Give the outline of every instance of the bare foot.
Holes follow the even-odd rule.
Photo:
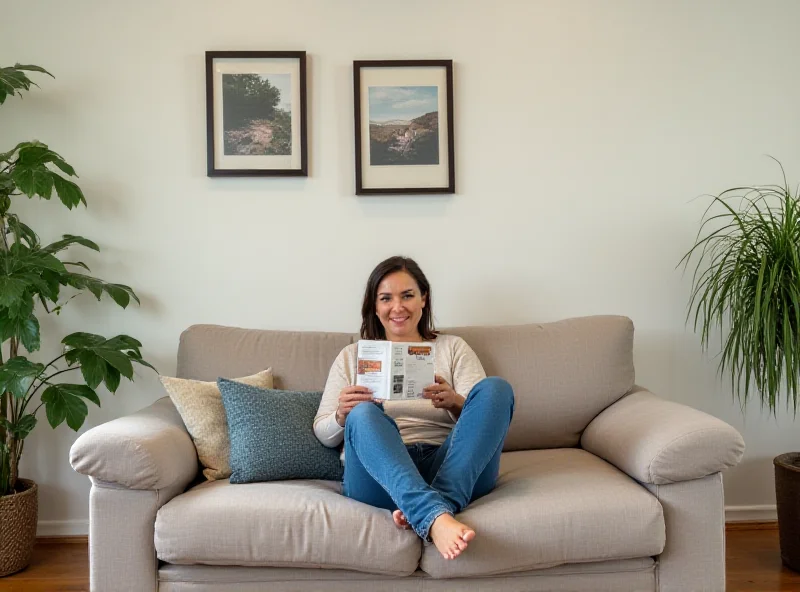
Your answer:
[[[476,532],[460,522],[458,522],[453,516],[445,513],[436,518],[430,529],[430,536],[437,548],[445,559],[454,559],[464,551],[467,547],[469,542],[475,538]]]
[[[392,517],[395,524],[398,528],[405,529],[410,529],[410,525],[402,512],[398,509],[393,512]]]

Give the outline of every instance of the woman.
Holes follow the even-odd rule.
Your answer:
[[[361,338],[402,342],[435,341],[435,383],[425,388],[423,400],[377,402],[367,387],[355,386],[356,343],[344,348],[332,366],[314,425],[315,435],[327,447],[336,447],[344,441],[344,496],[391,511],[398,527],[411,527],[425,541],[432,540],[445,559],[455,559],[476,536],[475,531],[453,518],[471,502],[495,488],[502,448],[513,412],[514,398],[510,385],[500,378],[487,378],[478,357],[462,338],[437,334],[434,329],[431,290],[427,279],[413,259],[393,256],[376,266],[368,280],[363,301]]]

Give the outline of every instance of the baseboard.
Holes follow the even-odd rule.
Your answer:
[[[88,535],[89,529],[89,521],[88,520],[42,520],[38,522],[37,529],[37,537],[50,537],[83,536]]]
[[[750,506],[725,506],[725,517],[726,523],[741,522],[767,522],[777,520],[777,510],[775,505],[754,505]],[[89,529],[89,520],[44,520],[38,522],[37,537],[49,537],[82,536],[88,535]]]
[[[777,521],[777,509],[776,505],[754,505],[750,506],[725,506],[725,517],[726,523],[750,521]]]

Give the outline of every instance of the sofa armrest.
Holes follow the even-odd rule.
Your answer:
[[[745,445],[738,431],[720,419],[685,405],[663,399],[636,385],[627,395],[604,410],[588,425],[581,438],[582,447],[612,464],[642,483],[665,484],[698,479],[737,465],[743,456]]]
[[[180,416],[169,397],[164,397],[136,413],[107,422],[82,434],[70,449],[70,462],[74,470],[95,480],[134,490],[157,490],[179,486],[185,487],[197,475],[198,465],[196,450]]]

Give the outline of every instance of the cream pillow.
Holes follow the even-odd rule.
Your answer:
[[[161,376],[161,381],[183,420],[195,444],[199,459],[204,468],[203,473],[207,480],[227,479],[232,473],[229,463],[230,445],[226,415],[223,405],[221,395],[216,382],[210,382]],[[273,379],[272,368],[250,376],[233,379],[234,381],[266,389],[273,389]]]

